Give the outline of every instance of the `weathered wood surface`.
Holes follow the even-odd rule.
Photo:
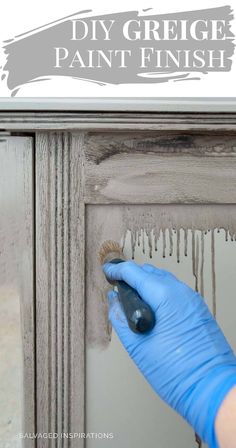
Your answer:
[[[22,131],[41,130],[68,130],[95,130],[106,131],[137,130],[149,130],[154,131],[158,130],[173,131],[184,131],[188,130],[210,132],[221,132],[236,131],[236,113],[165,113],[155,112],[151,113],[139,112],[140,113],[129,112],[28,112],[24,111],[20,112],[6,112],[0,111],[0,130]]]
[[[236,204],[213,204],[209,205],[203,204],[186,205],[178,204],[145,204],[141,205],[137,204],[128,205],[122,204],[108,205],[86,205],[86,285],[86,341],[89,347],[107,347],[110,341],[110,334],[107,322],[107,308],[106,291],[110,289],[95,255],[97,254],[103,242],[110,239],[119,242],[128,237],[130,248],[130,256],[134,258],[135,248],[143,252],[143,261],[152,263],[158,246],[158,253],[165,259],[170,255],[170,266],[174,259],[176,263],[183,262],[188,252],[193,256],[191,260],[193,275],[197,279],[196,284],[202,287],[204,281],[200,279],[200,269],[199,240],[196,244],[195,233],[200,232],[203,238],[206,232],[211,232],[209,242],[212,237],[217,238],[217,229],[224,229],[225,241],[235,241],[236,231]],[[212,259],[212,271],[206,271],[206,276],[208,280],[212,279],[212,290],[216,291],[216,281],[214,271],[215,258],[212,243],[205,246],[206,253],[201,260],[203,266],[208,257]],[[215,310],[214,293],[211,301],[213,313]],[[204,290],[199,287],[200,292],[204,296]],[[173,238],[177,242],[173,248]],[[187,237],[187,232],[191,233],[191,237]],[[223,304],[225,300],[223,296],[221,299]],[[236,342],[236,335],[233,342]]]
[[[38,133],[36,137],[36,282],[37,312],[36,316],[37,342],[37,432],[76,433],[84,432],[84,387],[85,381],[84,350],[84,216],[83,189],[83,156],[81,150],[83,135],[76,138],[67,133]],[[58,439],[51,440],[51,447],[80,448],[84,446],[84,439]],[[48,447],[48,440],[38,440],[37,447],[42,448]]]
[[[179,134],[157,134],[153,135],[141,133],[135,135],[131,133],[110,134],[88,133],[85,138],[84,149],[86,157],[85,174],[85,202],[91,204],[134,203],[236,203],[236,136],[226,134],[222,135]]]
[[[97,115],[42,114],[38,129],[58,129],[53,131],[36,131],[36,295],[37,299],[36,318],[37,350],[37,432],[66,432],[83,433],[85,427],[85,284],[85,254],[92,243],[87,241],[85,250],[86,216],[86,204],[141,204],[188,203],[233,203],[236,199],[236,137],[235,116],[228,117],[228,122],[222,125],[222,116],[186,117],[160,115],[159,118],[143,114],[142,118],[136,115],[129,118],[125,115]],[[51,448],[83,448],[84,439],[51,440]],[[99,132],[60,132],[59,129],[99,129]],[[38,440],[38,448],[47,448],[47,440]],[[95,336],[88,324],[87,341]],[[150,129],[147,131],[134,132],[130,129]],[[92,306],[91,301],[86,312],[91,314]],[[104,311],[104,326],[108,322]],[[31,125],[36,125],[33,115]],[[108,217],[111,211],[107,206]],[[141,219],[146,222],[147,216]],[[94,244],[95,253],[98,247]]]
[[[20,343],[23,350],[23,365],[18,365],[19,370],[23,368],[23,427],[21,432],[35,432],[35,361],[34,328],[34,281],[33,232],[33,139],[29,137],[20,137],[0,136],[0,143],[0,257],[0,289],[13,290],[15,295],[20,297],[21,331],[22,339]],[[26,439],[24,447],[30,448],[34,446],[34,440]]]

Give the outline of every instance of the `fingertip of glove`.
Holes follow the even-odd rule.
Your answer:
[[[111,291],[108,291],[107,296],[109,302],[110,302],[117,298],[118,297],[117,293],[113,290],[109,290]]]
[[[105,274],[107,274],[108,270],[109,272],[109,268],[111,265],[111,263],[105,263],[102,265],[102,269]]]

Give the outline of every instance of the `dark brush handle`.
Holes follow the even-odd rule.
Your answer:
[[[123,281],[117,281],[116,283],[118,290],[118,294],[120,302],[124,312],[127,319],[128,324],[131,330],[136,333],[144,333],[148,332],[154,328],[155,322],[155,315],[152,309],[146,302],[142,300],[138,293],[131,287]],[[111,262],[116,264],[125,261],[120,259],[116,259],[111,261]]]
[[[137,292],[131,287],[122,281],[118,281],[117,284],[119,296],[119,300],[124,312],[127,319],[128,324],[131,330],[136,333],[144,333],[148,332],[154,328],[155,322],[155,316],[153,311],[149,305],[141,299]]]

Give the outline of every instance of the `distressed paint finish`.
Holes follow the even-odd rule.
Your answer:
[[[141,246],[143,251],[150,260],[157,249],[162,252],[164,259],[166,255],[167,238],[171,256],[175,251],[176,262],[181,261],[180,252],[180,231],[184,231],[184,253],[192,252],[192,273],[196,280],[196,289],[204,294],[203,275],[204,258],[200,256],[200,247],[204,252],[204,233],[211,232],[211,257],[212,273],[211,271],[213,298],[212,296],[213,310],[216,314],[216,284],[215,271],[214,234],[219,229],[225,229],[225,240],[236,240],[236,208],[235,204],[189,205],[174,204],[162,205],[157,204],[145,205],[99,205],[87,205],[86,210],[87,236],[86,243],[86,274],[87,278],[86,325],[86,331],[87,343],[92,347],[96,346],[105,347],[109,344],[111,335],[107,322],[107,308],[106,291],[110,288],[105,279],[100,266],[95,256],[104,240],[110,239],[125,243],[127,231],[131,233],[131,252],[133,258],[137,245]],[[196,235],[200,231],[202,235],[202,241],[201,246]],[[176,232],[176,248],[173,247],[173,240],[174,232]],[[160,246],[159,239],[162,235],[162,245]],[[190,241],[187,231],[191,233]],[[201,258],[201,265],[198,264]]]
[[[83,184],[81,142],[83,134],[75,138],[72,134],[51,132],[52,133],[38,133],[36,137],[36,276],[37,318],[36,322],[37,336],[37,431],[63,433],[84,431],[84,282],[83,276],[84,268],[84,223]],[[75,447],[82,448],[84,439],[68,439],[53,439],[50,446],[60,448]],[[48,440],[38,440],[37,447],[42,448],[48,446]]]
[[[85,169],[85,203],[92,203],[184,203],[236,203],[236,135],[227,135],[181,134],[157,133],[153,136],[149,133],[136,135],[124,133],[118,134],[88,134],[85,139],[86,164]],[[222,181],[225,185],[222,190]]]
[[[102,109],[97,108],[95,112],[65,112],[64,110],[60,112],[39,112],[35,111],[31,112],[16,112],[18,111],[6,112],[0,111],[0,129],[4,130],[19,131],[23,132],[27,131],[46,130],[52,131],[67,130],[80,130],[108,132],[139,131],[168,131],[180,132],[184,131],[213,133],[211,134],[226,132],[236,132],[236,112],[208,113],[203,113],[199,109],[197,113],[189,112],[182,113],[179,109],[174,113],[167,112],[165,113],[158,112],[154,110],[153,113],[131,112],[96,112]],[[203,103],[202,110],[207,111]],[[191,104],[188,109],[191,110]]]
[[[230,187],[234,195],[235,186],[236,136],[232,134],[181,133],[154,132],[136,133],[124,131],[120,133],[85,133],[38,132],[36,141],[37,155],[36,159],[37,181],[36,186],[37,222],[37,304],[38,380],[38,430],[49,428],[56,431],[68,427],[70,431],[83,432],[84,412],[84,275],[84,250],[85,228],[89,231],[86,240],[86,340],[89,345],[108,345],[110,338],[110,330],[107,320],[107,306],[104,292],[107,286],[96,256],[101,243],[108,238],[119,240],[129,228],[134,236],[142,227],[149,233],[152,229],[165,228],[199,228],[203,230],[220,225],[234,234],[235,226],[234,206],[227,215],[227,220],[220,206],[211,212],[209,207],[203,205],[197,216],[205,216],[202,223],[194,217],[190,209],[184,209],[185,222],[183,224],[183,207],[171,209],[172,213],[166,213],[166,206],[158,209],[157,202],[175,203],[177,195],[179,204],[184,204],[191,185],[192,203],[210,202],[206,196],[199,196],[203,173],[207,182],[213,182],[216,168],[226,188],[217,190],[218,184],[214,183],[212,202],[232,202]],[[125,169],[134,180],[126,185],[126,197],[131,206],[125,205],[117,207],[113,204],[126,202],[118,189],[118,197],[107,197],[99,190],[106,185],[108,179],[120,179]],[[150,181],[146,173],[154,173],[151,190],[148,182],[144,182],[140,190],[140,173]],[[171,180],[176,182],[175,189],[170,181],[167,194],[163,167]],[[179,181],[185,180],[185,189],[181,189]],[[179,170],[179,178],[175,172],[176,163]],[[197,255],[200,247],[195,242],[196,250]],[[147,203],[145,207],[137,204]],[[69,441],[64,440],[64,447]],[[68,282],[71,289],[68,293]],[[68,395],[72,399],[67,402]]]
[[[180,203],[181,213],[174,211],[171,217],[161,211],[160,224],[169,230],[175,224],[177,229],[194,225],[191,212],[187,213],[187,222],[183,223],[183,204],[189,202],[204,208],[203,203],[235,203],[236,115],[172,114],[113,114],[29,113],[24,116],[14,112],[11,119],[5,117],[5,125],[12,129],[40,129],[36,133],[36,266],[37,282],[36,286],[37,304],[37,431],[47,431],[84,432],[85,425],[84,398],[85,383],[84,344],[85,332],[87,344],[107,346],[110,339],[110,329],[107,322],[107,310],[104,292],[106,284],[96,257],[100,244],[107,238],[118,240],[130,229],[135,237],[140,227],[148,231],[158,226],[159,214],[158,203]],[[212,228],[220,224],[234,234],[235,228],[234,206],[227,216],[219,206],[218,211],[208,212],[199,229]],[[51,447],[83,447],[84,439],[52,441]],[[128,183],[121,182],[121,188],[111,189],[109,181],[119,181],[126,169]],[[208,191],[203,194],[202,175],[206,185],[210,184],[213,189],[213,195]],[[144,178],[151,172],[152,190]],[[193,244],[197,255],[201,247],[197,241]],[[37,446],[44,448],[47,444],[40,439]],[[84,300],[86,286],[86,323]],[[218,173],[218,181],[214,182],[214,173]],[[194,269],[199,271],[199,265],[195,263]],[[170,181],[171,177],[175,181],[174,188]],[[219,184],[226,186],[224,190],[219,188]],[[176,163],[178,168],[177,175],[174,169]],[[86,279],[84,276],[86,255]]]
[[[33,224],[33,137],[13,137],[1,135],[0,140],[0,205],[1,212],[0,227],[0,288],[13,289],[20,298],[21,329],[23,356],[23,405],[24,409],[23,424],[22,432],[35,432],[35,385],[34,381],[35,373],[34,316],[34,264],[33,249],[34,245]],[[25,448],[34,448],[34,440],[27,439],[25,443]]]

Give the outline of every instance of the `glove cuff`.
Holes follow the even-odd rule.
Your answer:
[[[207,443],[210,448],[219,448],[215,431],[215,420],[219,409],[224,399],[229,392],[236,384],[236,364],[234,365],[218,366],[209,373],[194,389],[191,394],[191,399],[189,403],[186,419],[194,428],[204,442]]]

